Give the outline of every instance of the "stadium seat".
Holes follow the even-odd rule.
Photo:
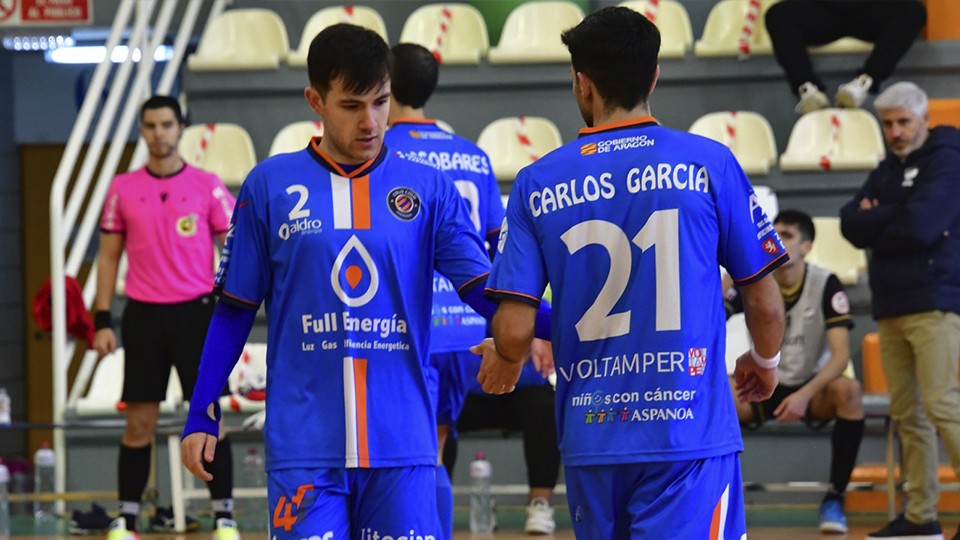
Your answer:
[[[479,135],[477,145],[489,155],[495,175],[500,180],[513,180],[520,169],[533,162],[562,144],[562,140],[558,129],[554,123],[546,118],[517,116],[498,119],[486,126]]]
[[[801,116],[791,131],[786,150],[780,157],[780,168],[784,171],[844,170],[873,170],[885,154],[884,144],[878,122],[871,113],[860,109],[841,109],[829,108],[812,112]]]
[[[757,196],[760,206],[771,220],[775,219],[779,212],[779,203],[777,194],[768,186],[758,185],[753,186],[754,191]]]
[[[739,44],[745,29],[749,24],[750,0],[721,0],[710,10],[701,37],[694,45],[694,55],[700,57],[740,56],[743,52]],[[765,12],[774,2],[767,0],[762,0],[749,35],[749,54],[772,54],[772,46],[764,21]]]
[[[188,69],[195,71],[248,70],[278,69],[280,62],[285,60],[290,46],[284,24],[276,13],[267,9],[252,8],[227,10],[208,23],[202,35],[196,53],[189,56],[187,60]]]
[[[628,0],[620,4],[620,6],[627,7],[648,16],[656,25],[661,33],[661,44],[659,58],[683,58],[693,46],[693,34],[688,12],[678,0],[661,0],[655,10],[651,9],[652,3],[648,0]]]
[[[560,40],[561,32],[578,24],[585,16],[579,6],[571,2],[558,0],[529,2],[517,6],[508,16],[503,28],[498,46],[491,48],[488,54],[490,64],[569,62],[570,58],[569,53]]]
[[[246,130],[239,125],[228,123],[213,123],[189,126],[185,129],[179,144],[179,150],[182,158],[195,167],[215,173],[229,187],[239,187],[257,161],[252,141]]]
[[[816,233],[813,247],[806,257],[807,261],[826,268],[833,272],[844,285],[856,285],[861,274],[866,273],[867,261],[864,251],[855,247],[844,238],[840,230],[840,221],[838,217],[813,217]]]
[[[282,153],[286,153],[295,152],[304,149],[312,138],[316,136],[322,136],[323,132],[323,126],[321,121],[300,121],[289,124],[280,130],[273,139],[268,156],[273,156]]]
[[[244,347],[241,357],[235,366],[228,379],[228,388],[231,395],[220,397],[221,410],[242,413],[256,412],[265,409],[266,369],[266,351],[267,345],[263,343],[247,343]]]
[[[809,48],[810,52],[816,54],[830,54],[853,53],[868,53],[873,49],[873,44],[851,37],[845,37],[825,45]]]
[[[960,127],[960,98],[942,98],[940,99],[929,99],[928,104],[928,109],[930,121],[930,127],[945,125]]]
[[[386,26],[383,19],[378,12],[371,8],[362,6],[332,6],[320,10],[312,15],[305,25],[297,50],[291,50],[287,56],[288,65],[299,67],[306,67],[310,43],[317,34],[325,28],[340,23],[349,23],[373,30],[388,42]]]
[[[91,377],[89,387],[85,395],[78,399],[75,413],[79,416],[106,416],[118,414],[125,410],[125,406],[121,401],[123,384],[124,362],[124,349],[121,347],[100,359]],[[183,394],[175,368],[171,368],[165,400],[160,404],[160,413],[165,414],[175,413],[183,402]]]
[[[729,147],[747,174],[767,174],[772,166],[777,163],[777,149],[772,129],[768,121],[758,113],[747,111],[712,112],[699,118],[691,125],[689,132],[713,139]]]
[[[489,39],[486,24],[479,10],[469,4],[432,4],[418,7],[406,20],[401,33],[400,42],[418,44],[433,52],[441,64],[479,64],[482,57],[486,56],[489,46]]]

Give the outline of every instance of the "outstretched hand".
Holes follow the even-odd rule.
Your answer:
[[[482,355],[482,361],[477,379],[486,393],[499,395],[512,392],[515,388],[522,369],[523,363],[505,359],[497,352],[493,338],[487,338],[469,350],[475,354]]]

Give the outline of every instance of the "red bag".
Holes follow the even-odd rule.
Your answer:
[[[84,302],[81,288],[75,278],[66,275],[65,282],[67,322],[67,331],[72,337],[88,342],[88,348],[92,348],[95,332],[93,322]],[[37,324],[42,330],[51,331],[52,327],[52,310],[50,277],[48,277],[34,296],[33,309],[34,318]]]

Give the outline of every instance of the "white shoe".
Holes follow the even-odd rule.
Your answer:
[[[556,527],[554,519],[554,510],[547,500],[538,497],[532,500],[526,509],[528,516],[524,529],[527,534],[549,534],[553,533]]]
[[[836,106],[846,108],[859,108],[865,99],[870,88],[873,82],[872,78],[866,74],[862,74],[849,82],[839,86],[835,99]]]
[[[821,109],[829,107],[829,100],[825,93],[820,90],[816,85],[811,82],[806,82],[798,88],[799,100],[795,108],[795,112],[801,115]]]
[[[134,531],[130,531],[126,529],[126,518],[120,517],[111,522],[106,538],[106,540],[140,540],[140,535]]]
[[[240,536],[237,524],[233,519],[221,518],[216,520],[213,536],[213,540],[240,540]]]

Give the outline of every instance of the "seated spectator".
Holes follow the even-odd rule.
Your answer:
[[[825,84],[814,72],[807,47],[825,45],[843,37],[852,37],[875,44],[872,50],[852,81],[840,85],[835,97],[837,107],[859,108],[868,93],[877,93],[882,82],[891,75],[896,65],[909,49],[926,20],[926,11],[919,0],[783,0],[770,7],[765,18],[777,61],[784,70],[791,89],[799,99],[796,110],[799,115],[830,106]]]
[[[803,261],[811,248],[816,234],[811,216],[797,210],[783,210],[774,221],[774,225],[791,259],[775,270],[773,275],[780,288],[786,308],[786,327],[778,369],[779,385],[770,399],[758,403],[736,402],[738,416],[742,425],[755,427],[770,419],[786,423],[801,420],[813,429],[819,429],[831,420],[836,419],[831,437],[832,457],[828,490],[820,507],[820,532],[847,533],[847,524],[843,509],[844,494],[854,467],[864,430],[864,415],[859,382],[843,375],[849,360],[849,330],[852,326],[848,300],[839,279],[828,270]],[[742,300],[735,289],[729,288],[726,295],[727,316],[743,311]]]
[[[522,432],[523,437],[524,457],[527,469],[528,495],[527,518],[524,530],[529,534],[551,534],[555,529],[554,510],[552,506],[553,492],[558,480],[561,460],[557,440],[557,430],[554,416],[555,406],[555,392],[553,387],[531,360],[524,367],[516,388],[511,394],[491,395],[483,392],[474,377],[469,379],[469,390],[454,429],[444,448],[443,462],[451,476],[457,456],[457,433],[489,429],[499,429]],[[476,374],[479,369],[480,357],[475,355],[475,364],[465,371]],[[550,345],[545,342],[535,343],[534,347]],[[548,366],[543,369],[547,374],[553,369]]]

